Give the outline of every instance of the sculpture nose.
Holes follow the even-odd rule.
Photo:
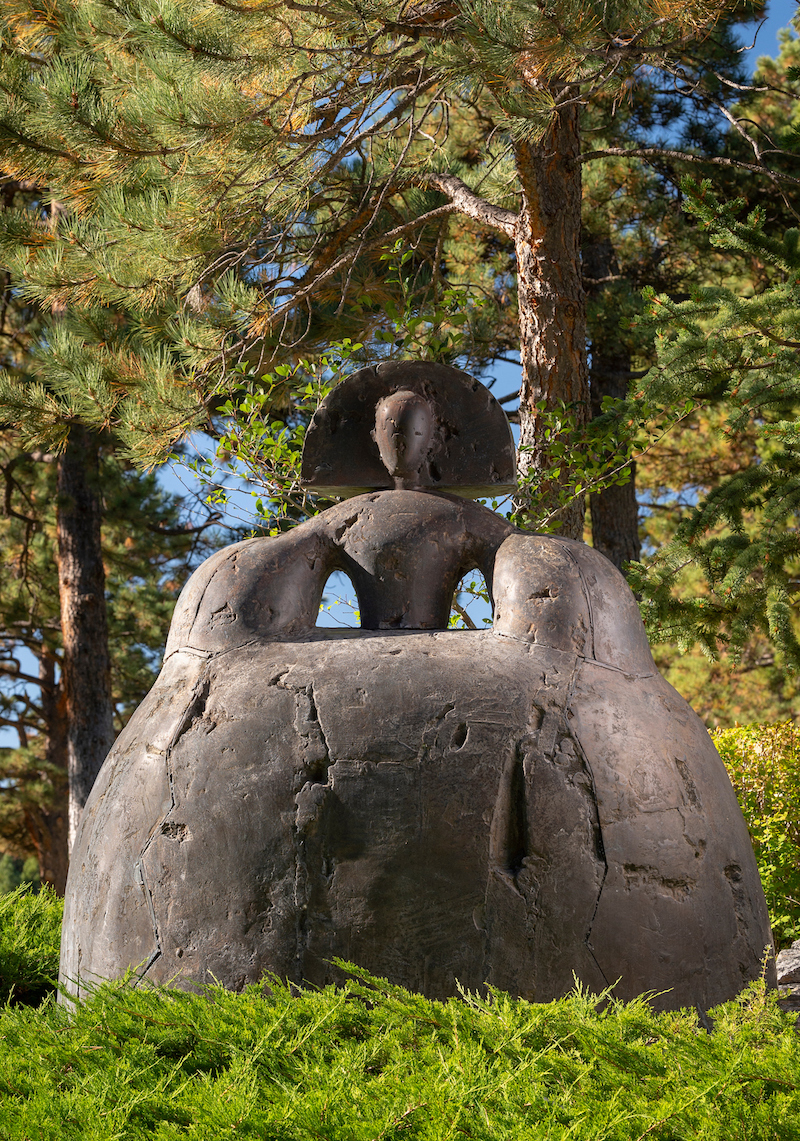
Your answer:
[[[396,488],[414,487],[418,482],[419,471],[429,452],[433,434],[434,418],[431,406],[422,396],[409,390],[399,390],[380,401],[377,406],[374,436],[383,463],[390,475],[394,477]]]

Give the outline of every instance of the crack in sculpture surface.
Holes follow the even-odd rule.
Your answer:
[[[770,925],[747,833],[727,776],[701,722],[655,669],[634,598],[612,564],[581,543],[517,532],[506,520],[456,494],[461,455],[467,495],[511,487],[514,448],[502,412],[482,386],[455,370],[421,365],[381,365],[342,382],[322,405],[307,435],[305,465],[310,483],[354,496],[278,538],[248,540],[216,554],[193,575],[176,609],[161,676],[111,752],[87,806],[69,873],[60,976],[74,990],[133,967],[153,981],[192,986],[214,978],[238,988],[271,970],[297,983],[323,984],[341,977],[330,961],[339,956],[435,998],[492,985],[532,999],[554,999],[580,981],[595,992],[614,984],[620,998],[658,991],[657,1005],[711,1007],[760,974]],[[481,570],[495,603],[491,631],[447,631],[451,597],[463,573]],[[362,630],[325,631],[314,626],[325,582],[334,568],[347,572],[358,594]]]

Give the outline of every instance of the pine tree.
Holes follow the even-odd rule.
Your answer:
[[[104,504],[110,490],[102,486],[100,454],[114,444],[110,435],[84,426],[57,397],[57,389],[52,383],[46,390],[51,414],[62,437],[60,450],[49,457],[52,461],[55,538],[51,562],[57,571],[56,584],[47,584],[57,598],[58,656],[49,645],[35,642],[40,696],[37,709],[47,730],[36,743],[36,757],[50,775],[43,783],[14,781],[16,801],[24,783],[27,808],[24,814],[27,838],[37,849],[48,879],[63,884],[66,851],[95,778],[114,738],[114,697],[112,687],[105,563],[102,538]],[[64,321],[64,307],[55,301],[48,312],[34,299],[24,299],[7,273],[2,296],[0,346],[3,362],[17,390],[26,391],[37,383],[31,367],[37,353],[48,353]],[[26,481],[33,475],[24,446],[6,425],[3,510],[7,517],[25,520],[24,550],[40,523],[18,499],[27,494]],[[39,213],[52,229],[62,208],[56,200],[46,206],[44,193],[34,182],[4,179],[2,204],[9,217],[16,210]],[[13,654],[10,669],[20,669]],[[28,566],[27,555],[22,555],[20,565]]]
[[[795,596],[799,569],[796,530],[798,372],[800,341],[797,304],[800,281],[797,217],[791,196],[750,185],[749,199],[724,200],[709,181],[684,185],[687,207],[728,265],[728,281],[713,288],[695,289],[685,302],[653,295],[650,302],[651,324],[659,333],[659,361],[640,387],[645,397],[672,404],[688,401],[695,410],[686,427],[696,435],[698,423],[706,423],[702,459],[687,434],[673,442],[675,453],[682,453],[684,483],[694,489],[693,499],[673,514],[664,545],[650,565],[636,568],[632,580],[643,594],[651,638],[674,639],[686,647],[697,641],[713,660],[722,650],[748,670],[758,670],[779,704],[786,684],[785,669],[800,664]],[[756,89],[736,111],[758,125],[786,171],[792,170],[792,150],[797,155],[800,103],[798,42],[786,36],[778,60],[762,60],[754,81]]]
[[[0,547],[3,573],[0,577],[0,724],[17,735],[17,747],[5,747],[0,755],[0,848],[21,855],[35,850],[43,879],[63,891],[67,871],[69,804],[70,695],[65,670],[64,624],[59,601],[58,458],[54,455],[21,451],[12,431],[0,435],[0,480],[4,509],[0,517]],[[154,475],[142,476],[114,458],[113,449],[101,448],[99,478],[103,503],[102,552],[108,596],[108,631],[105,641],[113,717],[109,735],[117,734],[152,684],[177,594],[194,563],[208,550],[213,536],[186,524],[178,500],[160,489]],[[90,684],[96,676],[94,667],[87,667]]]
[[[64,731],[48,733],[49,748],[66,751],[48,760],[58,762],[60,791],[66,790],[69,817],[50,816],[46,808],[27,813],[29,829],[42,856],[47,851],[48,874],[60,881],[64,867],[63,831],[74,836],[81,810],[100,766],[113,741],[105,576],[101,545],[101,490],[98,483],[98,436],[76,424],[57,461],[56,507],[60,619],[63,653],[60,661],[62,700],[43,712],[46,723]],[[6,274],[0,337],[6,366],[10,368],[17,384],[27,384],[31,352],[47,340],[41,307],[35,302],[21,302],[10,276]],[[44,196],[34,183],[5,179],[3,205],[7,213],[18,207],[42,210]],[[55,663],[44,655],[39,662],[43,709],[55,691]],[[6,472],[5,512],[12,512],[13,488],[19,484],[11,471],[22,457],[15,455]],[[61,206],[52,201],[47,211],[48,225],[53,226]],[[56,303],[51,310],[57,321],[62,315],[62,307]],[[28,531],[35,524],[28,518]]]
[[[582,165],[608,156],[663,161],[666,149],[658,140],[581,149],[581,109],[606,104],[611,114],[643,74],[661,76],[662,85],[721,117],[733,93],[699,65],[720,10],[707,3],[631,0],[616,7],[566,0],[548,8],[530,0],[459,0],[403,7],[380,2],[243,6],[146,0],[121,7],[98,0],[54,4],[45,11],[16,0],[6,7],[2,75],[6,101],[0,124],[8,171],[46,187],[61,206],[54,226],[32,210],[9,217],[0,241],[2,257],[32,300],[66,309],[36,361],[41,386],[4,384],[0,397],[37,445],[62,445],[70,422],[113,431],[140,460],[154,457],[189,427],[204,423],[236,381],[235,364],[263,373],[266,362],[290,361],[329,336],[332,323],[364,340],[380,305],[384,252],[400,239],[432,250],[433,266],[453,215],[512,245],[523,375],[520,406],[521,469],[538,471],[544,463],[543,413],[567,403],[579,427],[588,414],[585,304],[579,268]],[[559,513],[564,534],[582,535],[582,495],[562,496],[566,472],[538,483],[538,494]],[[461,113],[476,125],[467,151],[450,127]],[[715,165],[765,167],[767,158],[713,155]]]
[[[691,207],[722,246],[758,260],[772,280],[762,292],[746,298],[726,287],[695,291],[692,299],[679,305],[655,296],[651,304],[663,337],[658,367],[648,376],[646,388],[661,399],[686,398],[703,406],[725,400],[727,410],[720,430],[738,435],[748,428],[754,437],[753,462],[721,479],[692,509],[656,562],[637,576],[637,584],[648,596],[654,633],[689,640],[697,637],[712,655],[721,639],[735,651],[744,647],[754,629],[764,629],[791,667],[800,667],[800,646],[795,629],[793,595],[800,565],[797,523],[800,470],[800,439],[797,426],[800,325],[797,317],[800,281],[800,231],[791,228],[781,238],[766,234],[759,210],[740,218],[743,203],[719,203],[707,183],[686,188]],[[677,574],[689,565],[699,567],[708,587],[707,596],[691,599],[672,597]]]

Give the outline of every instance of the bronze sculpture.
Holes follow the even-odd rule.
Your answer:
[[[213,555],[188,582],[176,609],[161,676],[109,755],[84,813],[69,873],[60,976],[72,991],[135,966],[140,977],[188,986],[214,978],[235,989],[272,970],[292,980],[322,984],[340,977],[330,960],[337,955],[435,998],[491,984],[536,1001],[558,997],[578,979],[594,991],[615,983],[620,998],[654,990],[656,1006],[714,1005],[760,974],[770,938],[767,912],[747,832],[727,775],[701,722],[656,671],[635,601],[620,574],[598,553],[578,542],[523,533],[469,498],[513,487],[513,444],[503,412],[479,382],[444,366],[405,362],[363,370],[334,389],[311,421],[303,457],[308,485],[351,497],[278,538],[249,540]],[[451,599],[461,575],[478,567],[494,596],[492,630],[448,631]],[[363,629],[335,631],[314,628],[324,583],[337,567],[351,576],[359,601]]]

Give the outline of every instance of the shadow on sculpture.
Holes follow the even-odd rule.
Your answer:
[[[329,960],[338,956],[437,999],[489,984],[533,1000],[556,999],[580,981],[595,992],[615,983],[620,998],[656,991],[655,1006],[714,1006],[760,975],[771,929],[745,825],[724,767],[701,722],[655,669],[636,603],[622,577],[605,558],[579,542],[523,533],[469,497],[507,493],[514,485],[514,445],[502,410],[482,384],[454,369],[419,362],[367,368],[337,386],[317,411],[306,437],[302,474],[309,488],[350,497],[281,537],[241,542],[211,556],[190,579],[176,608],[161,675],[109,755],[87,805],[69,868],[60,978],[73,990],[136,965],[146,979],[190,985],[215,979],[236,989],[272,970],[292,981],[321,985],[341,977]],[[488,631],[447,630],[452,596],[462,575],[477,567],[493,594],[494,626]],[[336,568],[349,575],[359,599],[361,630],[314,628],[325,582]]]

